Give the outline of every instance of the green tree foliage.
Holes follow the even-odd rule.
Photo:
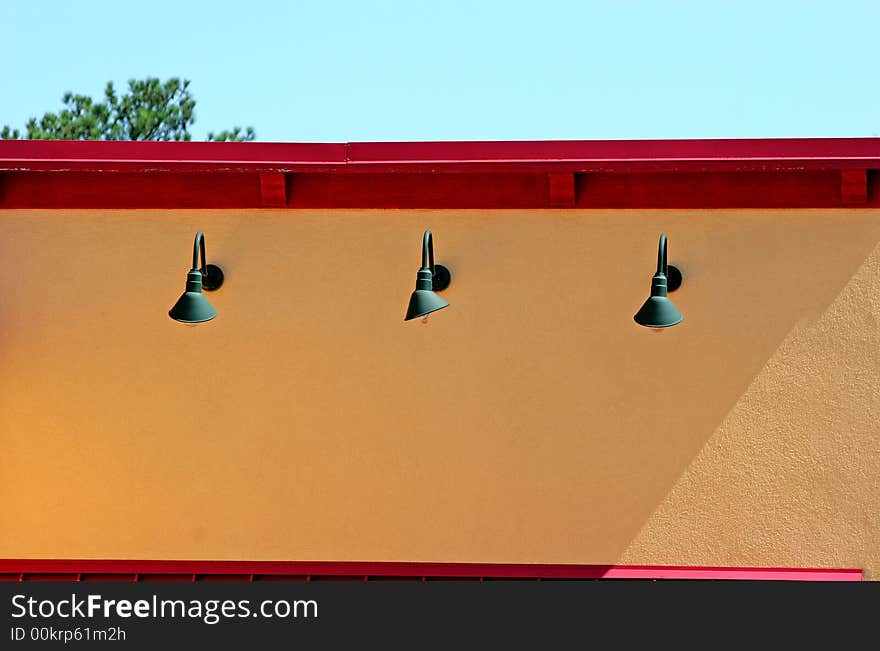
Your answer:
[[[103,101],[96,102],[90,97],[67,92],[62,98],[65,108],[57,113],[48,112],[38,121],[35,117],[28,120],[23,137],[29,139],[54,140],[82,140],[191,141],[189,129],[195,121],[195,101],[189,90],[190,81],[173,78],[162,83],[158,78],[148,78],[141,80],[129,79],[127,92],[118,95],[111,81],[106,85]],[[242,128],[237,126],[232,129],[208,134],[208,141],[254,141],[255,133],[252,127]],[[0,139],[17,139],[23,136],[21,132],[6,125],[0,131]]]

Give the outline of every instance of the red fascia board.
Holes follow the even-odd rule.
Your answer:
[[[365,142],[357,143],[244,143],[0,140],[0,171],[254,172],[267,171],[297,172],[301,171],[409,173],[418,172],[547,172],[574,171],[623,172],[826,170],[880,168],[880,138],[808,138],[794,139],[621,140],[560,141]]]
[[[214,172],[288,171],[343,166],[346,161],[346,145],[342,143],[253,143],[76,141],[0,140],[0,171],[65,171],[189,172],[193,171]]]
[[[861,569],[698,567],[674,566],[620,566],[598,565],[380,562],[212,561],[154,560],[121,560],[1,559],[0,574],[11,580],[80,580],[84,577],[100,576],[102,581],[116,578],[120,580],[208,580],[212,577],[236,577],[246,580],[262,577],[267,579],[302,578],[309,579],[330,578],[358,578],[363,580],[397,578],[419,579],[442,578],[487,579],[648,579],[831,581],[859,581],[863,578]]]
[[[880,138],[806,139],[344,143],[237,143],[62,141],[0,141],[0,209],[222,209],[245,208],[328,209],[516,209],[571,208],[583,209],[794,208],[880,207]]]
[[[862,171],[779,171],[766,172],[582,173],[573,174],[537,173],[371,173],[349,174],[326,172],[272,173],[128,172],[0,172],[0,209],[247,209],[251,208],[298,209],[535,209],[561,208],[580,209],[668,209],[807,208],[880,207],[880,173]]]
[[[849,139],[739,139],[661,140],[553,141],[500,141],[392,143],[348,143],[350,163],[378,165],[412,165],[545,164],[549,166],[572,165],[583,171],[605,171],[638,169],[642,171],[671,171],[702,168],[708,171],[724,171],[770,169],[838,169],[845,167],[876,167],[880,161],[880,138],[853,138]]]

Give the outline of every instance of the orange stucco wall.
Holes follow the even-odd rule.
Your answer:
[[[706,211],[18,211],[0,211],[0,538],[0,557],[605,563],[864,568],[869,579],[880,574],[880,212],[867,210]],[[209,298],[220,313],[216,321],[189,329],[168,319],[167,311],[182,291],[196,229],[205,231],[209,260],[224,267],[226,284]],[[631,316],[648,295],[660,231],[669,234],[670,262],[684,271],[684,285],[672,297],[686,319],[659,335],[635,325]],[[401,320],[419,263],[422,230],[434,231],[437,260],[452,269],[453,283],[443,296],[452,304],[423,324]]]

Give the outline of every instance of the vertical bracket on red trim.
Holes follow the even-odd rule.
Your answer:
[[[863,204],[867,202],[867,170],[863,169],[853,169],[840,171],[841,193],[841,203],[848,205],[852,205]]]
[[[278,172],[276,173],[260,173],[260,203],[261,207],[284,207],[287,205],[286,188],[286,174]]]
[[[575,177],[574,173],[551,173],[547,175],[548,177],[548,202],[550,207],[559,208],[572,208],[576,206],[575,187]]]

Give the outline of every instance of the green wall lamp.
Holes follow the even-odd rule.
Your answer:
[[[451,275],[448,269],[441,265],[435,265],[434,260],[433,243],[431,231],[425,230],[422,249],[422,263],[417,275],[416,289],[411,296],[404,321],[424,317],[423,322],[427,322],[428,314],[448,306],[449,304],[435,293],[448,287],[451,281]]]
[[[217,289],[223,284],[224,276],[222,270],[216,265],[206,264],[205,239],[202,232],[197,232],[194,243],[192,269],[188,272],[185,291],[169,312],[169,316],[176,321],[187,324],[194,324],[208,321],[216,317],[217,313],[214,308],[203,294],[201,290],[212,291]],[[198,265],[201,258],[201,266]]]
[[[640,325],[654,329],[664,328],[675,325],[682,321],[682,315],[667,296],[667,292],[675,291],[682,284],[682,274],[676,267],[667,264],[667,238],[665,234],[661,234],[659,244],[657,271],[652,280],[651,295],[640,309],[634,316],[634,320]]]

